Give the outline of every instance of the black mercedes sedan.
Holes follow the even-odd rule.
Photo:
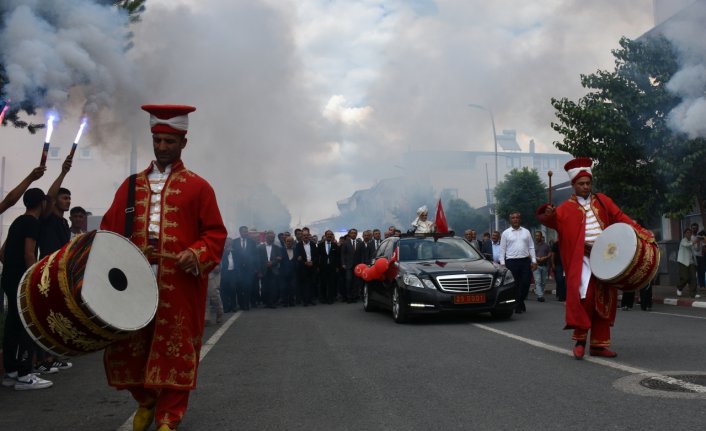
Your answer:
[[[374,259],[386,258],[390,263],[386,271],[374,279],[365,283],[363,293],[363,304],[366,312],[379,308],[391,310],[394,321],[401,324],[416,315],[447,313],[473,313],[490,312],[493,317],[507,319],[511,317],[516,305],[516,289],[513,276],[507,269],[499,267],[485,259],[467,240],[449,234],[406,235],[385,239],[378,249]]]

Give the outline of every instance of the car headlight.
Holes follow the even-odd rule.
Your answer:
[[[403,283],[406,285],[414,287],[423,288],[424,286],[421,281],[417,276],[410,274],[404,274],[403,277]]]
[[[431,279],[423,278],[422,281],[425,286],[426,287],[430,289],[436,289],[436,287]]]
[[[507,284],[514,283],[515,280],[510,270],[505,270],[504,274],[501,275],[496,278],[495,285],[497,287]]]

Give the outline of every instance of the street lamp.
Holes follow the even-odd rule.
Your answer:
[[[478,104],[470,104],[467,106],[474,108],[486,111],[489,115],[491,121],[493,137],[494,145],[494,152],[495,174],[495,187],[493,195],[494,197],[493,202],[493,206],[495,217],[495,230],[499,230],[499,218],[497,210],[497,199],[494,194],[497,188],[498,184],[498,147],[496,130],[495,126],[494,117],[492,110],[488,107]]]

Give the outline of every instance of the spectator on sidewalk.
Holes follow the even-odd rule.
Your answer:
[[[71,222],[70,229],[71,240],[76,236],[87,232],[87,213],[85,209],[79,206],[76,206],[70,209],[69,221]]]
[[[694,248],[692,240],[692,232],[691,228],[686,228],[683,233],[683,237],[680,242],[677,257],[677,261],[679,265],[679,281],[677,287],[677,296],[682,296],[684,287],[688,284],[690,291],[690,296],[695,297],[700,297],[696,292],[696,269],[694,252]]]
[[[697,223],[692,223],[691,227],[692,233],[692,239],[696,264],[696,280],[698,289],[702,289],[706,287],[705,273],[706,267],[706,262],[704,259],[704,251],[706,248],[706,232],[703,230],[699,231]]]
[[[537,262],[537,266],[533,273],[535,284],[535,293],[539,302],[545,302],[544,293],[548,276],[549,266],[551,259],[552,252],[548,244],[544,241],[544,237],[542,231],[535,231],[535,253]]]
[[[513,211],[510,215],[510,222],[511,226],[504,231],[501,236],[501,249],[499,257],[499,263],[510,270],[515,280],[515,284],[517,289],[517,305],[514,313],[519,314],[527,311],[525,303],[530,285],[532,273],[537,267],[534,243],[531,233],[525,228],[521,226],[521,214],[517,211]]]
[[[560,252],[559,243],[558,239],[551,245],[552,255],[551,259],[556,283],[556,296],[558,301],[563,302],[566,300],[566,281],[562,262]]]
[[[22,277],[26,270],[37,261],[37,252],[36,245],[39,237],[40,225],[39,218],[46,205],[46,197],[43,191],[37,188],[31,188],[24,193],[23,202],[26,208],[25,213],[16,218],[11,225],[5,242],[0,250],[0,261],[4,264],[1,279],[3,289],[8,298],[8,311],[5,318],[3,341],[3,360],[5,371],[2,381],[2,386],[12,387],[16,390],[27,390],[47,388],[53,386],[51,381],[42,379],[33,374],[33,367],[32,360],[35,344],[23,326],[17,305],[18,288]]]

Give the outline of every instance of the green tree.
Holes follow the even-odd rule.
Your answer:
[[[706,195],[706,178],[703,174],[703,162],[706,158],[706,143],[703,138],[689,139],[686,135],[674,133],[667,125],[668,113],[680,102],[679,98],[668,91],[666,85],[679,69],[679,53],[668,40],[658,35],[638,40],[620,39],[620,49],[614,50],[615,71],[598,71],[594,74],[581,76],[581,85],[590,92],[576,102],[565,99],[551,99],[558,119],[551,127],[563,136],[563,141],[553,143],[557,148],[577,156],[591,157],[597,162],[594,169],[597,190],[606,191],[629,215],[647,220],[656,214],[680,216],[693,211],[695,201],[703,214]]]
[[[520,170],[514,169],[506,175],[503,182],[499,183],[495,190],[495,194],[497,202],[497,209],[499,217],[504,219],[508,219],[511,213],[517,211],[522,215],[522,225],[528,228],[538,227],[539,223],[534,215],[537,208],[548,200],[545,191],[545,187],[540,178],[536,170],[525,167]]]
[[[36,131],[45,127],[42,123],[28,123],[21,118],[22,113],[31,116],[36,115],[38,109],[42,108],[35,106],[29,99],[24,101],[13,101],[13,104],[7,112],[0,126],[11,124],[17,128],[25,128],[33,135]],[[128,13],[129,19],[131,23],[136,23],[140,20],[140,16],[145,10],[145,6],[146,0],[95,0],[97,4],[111,5],[124,10]],[[0,101],[0,111],[4,106],[4,102],[7,97],[4,88],[9,81],[4,64],[0,61]],[[132,38],[134,35],[130,32],[126,34],[126,43],[125,50],[130,49],[133,45]],[[0,13],[0,27],[4,21],[4,15],[8,11],[3,9]]]
[[[470,229],[474,229],[479,232],[483,232],[488,231],[490,223],[490,215],[482,212],[470,206],[467,201],[459,198],[451,199],[447,202],[442,201],[444,206],[444,212],[446,216],[448,225],[451,230],[455,231],[456,235],[462,235],[465,230]]]

